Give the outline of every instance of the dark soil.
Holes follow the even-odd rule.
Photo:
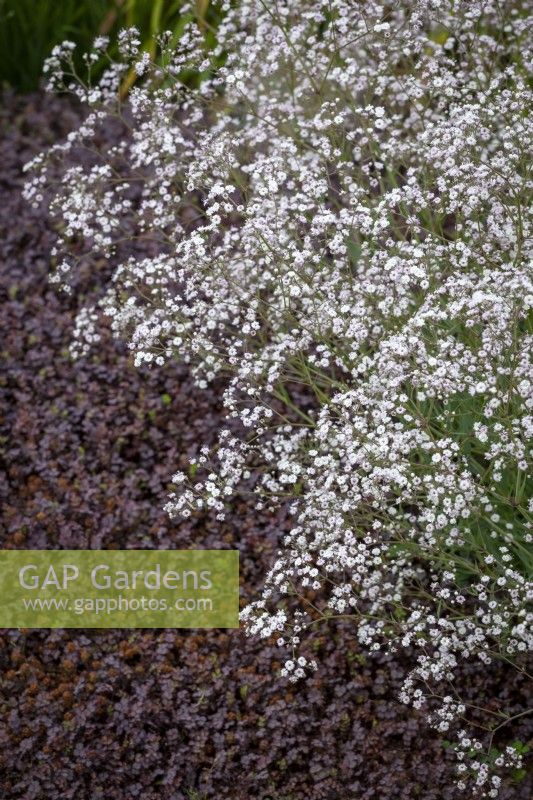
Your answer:
[[[276,675],[278,650],[268,642],[247,639],[240,631],[61,631],[2,631],[0,647],[0,797],[12,800],[100,800],[180,800],[210,798],[225,800],[446,800],[455,796],[452,758],[418,715],[397,703],[397,692],[409,663],[380,655],[368,660],[351,637],[349,628],[329,627],[308,644],[321,666],[312,678],[294,687]],[[4,97],[0,118],[3,133],[0,145],[0,350],[0,546],[4,548],[238,548],[241,553],[242,604],[255,596],[287,520],[259,514],[243,500],[236,501],[226,523],[207,516],[185,523],[170,522],[163,511],[172,474],[216,431],[222,420],[216,390],[198,392],[184,368],[177,365],[150,371],[134,369],[123,346],[106,336],[93,355],[73,363],[67,352],[76,308],[101,287],[110,271],[106,263],[88,263],[80,273],[78,291],[68,298],[46,282],[54,229],[44,210],[32,210],[20,196],[22,163],[66,132],[76,123],[76,114],[65,102],[38,95],[23,99]],[[514,672],[495,667],[465,671],[465,691],[506,700],[511,708],[523,709],[525,687]],[[527,780],[503,790],[501,800],[526,800],[532,793]],[[526,738],[525,722],[513,735]]]

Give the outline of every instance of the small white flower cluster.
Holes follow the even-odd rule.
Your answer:
[[[122,33],[119,44],[126,61],[110,66],[97,86],[69,84],[70,44],[55,50],[48,64],[52,88],[67,86],[91,108],[80,129],[32,163],[25,196],[34,204],[43,201],[49,162],[73,160],[79,144],[96,151],[94,164],[65,166],[50,207],[64,222],[62,249],[69,252],[71,239],[82,237],[93,251],[111,256],[123,239],[149,241],[156,255],[122,262],[99,306],[111,319],[114,332],[127,338],[138,365],[178,358],[190,363],[200,388],[219,375],[228,378],[224,398],[231,430],[221,432],[215,461],[203,450],[197,464],[208,477],[195,483],[180,473],[167,510],[183,516],[208,507],[223,517],[225,504],[242,481],[252,481],[261,507],[290,500],[295,523],[265,581],[263,595],[242,613],[249,631],[297,651],[306,628],[327,617],[352,617],[359,641],[370,650],[413,648],[418,659],[401,692],[402,701],[428,707],[431,722],[443,733],[469,716],[468,704],[437,689],[453,683],[461,660],[519,659],[533,647],[531,564],[532,510],[527,497],[533,421],[531,218],[531,46],[531,8],[520,0],[412,0],[402,3],[301,0],[271,4],[256,0],[225,1],[214,53],[207,53],[202,30],[190,22],[176,49],[164,33],[157,65],[141,52],[137,30]],[[97,148],[98,129],[107,116],[123,115],[127,134],[111,149]],[[97,342],[95,309],[85,309],[78,319],[76,352]],[[499,778],[474,754],[475,784],[493,798]],[[117,97],[122,77],[132,64],[144,81],[132,89],[127,112]],[[295,652],[282,671],[293,681],[316,665]],[[66,285],[77,258],[63,260],[58,279]],[[192,89],[184,70],[203,74],[198,89]]]
[[[63,80],[65,72],[65,63],[72,67],[72,54],[76,47],[75,43],[65,39],[61,44],[55,46],[43,67],[43,73],[47,76],[48,80],[47,87],[48,91],[55,91],[63,88]]]
[[[281,670],[281,674],[285,677],[288,677],[291,682],[296,682],[301,678],[305,677],[307,671],[311,670],[313,671],[317,669],[317,664],[315,660],[309,660],[303,656],[299,656],[295,661],[291,660],[287,660]]]
[[[509,745],[502,751],[491,752],[490,757],[484,757],[484,750],[483,743],[470,735],[464,730],[460,730],[457,737],[458,741],[456,748],[459,763],[457,770],[460,777],[458,781],[458,788],[463,791],[473,784],[474,791],[478,796],[497,799],[502,780],[496,771],[501,770],[521,769],[523,764],[523,756],[515,746]]]

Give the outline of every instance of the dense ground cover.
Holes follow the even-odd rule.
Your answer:
[[[444,800],[455,796],[452,762],[443,746],[413,710],[399,705],[396,695],[410,665],[408,655],[365,657],[347,627],[331,626],[309,644],[319,656],[318,671],[302,684],[283,683],[271,667],[277,651],[271,642],[245,638],[240,632],[120,631],[3,631],[0,653],[1,676],[0,793],[7,798],[129,798],[183,800],[187,798],[357,800],[370,798]],[[88,262],[79,274],[74,296],[58,295],[48,282],[49,251],[55,235],[44,211],[32,210],[20,196],[22,163],[71,128],[76,116],[65,103],[37,96],[24,101],[5,97],[1,118],[4,134],[1,146],[0,271],[2,353],[0,443],[1,546],[10,548],[235,547],[240,548],[243,602],[250,600],[258,589],[286,523],[283,515],[272,517],[237,499],[223,524],[209,515],[172,523],[163,511],[169,476],[217,432],[221,417],[215,390],[196,390],[185,369],[172,363],[153,371],[133,368],[122,346],[106,335],[97,352],[74,363],[67,354],[76,310],[102,287],[109,273],[105,263]],[[493,664],[482,671],[464,666],[460,680],[466,696],[501,699],[510,710],[523,708],[525,687],[518,673]],[[501,791],[501,798],[523,800],[531,795],[528,779]],[[524,742],[530,734],[525,720],[512,733]]]

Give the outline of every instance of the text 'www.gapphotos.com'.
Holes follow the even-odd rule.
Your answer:
[[[25,611],[42,611],[73,612],[79,615],[86,613],[95,614],[109,614],[125,612],[167,612],[173,610],[180,612],[209,612],[214,610],[212,598],[187,598],[179,597],[172,601],[165,598],[149,598],[144,596],[132,598],[119,597],[100,597],[96,598],[80,597],[72,599],[60,598],[21,598]]]

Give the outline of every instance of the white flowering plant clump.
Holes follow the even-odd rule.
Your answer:
[[[282,672],[295,681],[317,666],[300,649],[305,631],[332,617],[351,619],[359,642],[370,650],[412,649],[416,661],[402,688],[401,700],[427,710],[431,723],[447,737],[455,731],[460,787],[473,786],[475,796],[497,797],[501,770],[521,766],[523,747],[496,745],[517,714],[498,707],[478,722],[479,707],[463,700],[456,678],[461,661],[475,660],[482,669],[499,659],[523,672],[533,641],[531,554],[533,504],[527,496],[533,422],[531,219],[531,6],[517,0],[415,0],[387,3],[376,0],[241,0],[222,3],[214,50],[206,49],[205,24],[197,25],[191,10],[180,42],[161,34],[157,62],[142,52],[136,29],[120,33],[120,62],[112,62],[101,37],[87,58],[88,77],[76,75],[70,42],[56,48],[46,66],[51,90],[71,91],[90,109],[80,128],[28,165],[27,199],[38,205],[51,190],[51,209],[64,223],[57,249],[57,278],[66,289],[78,259],[89,252],[113,256],[123,239],[150,241],[156,255],[123,260],[98,304],[79,313],[73,350],[77,355],[98,344],[98,316],[104,311],[116,333],[126,338],[138,365],[178,358],[190,364],[200,388],[223,375],[228,423],[213,454],[204,447],[190,475],[178,473],[167,509],[174,516],[211,508],[220,516],[233,493],[252,482],[259,507],[289,502],[294,522],[265,581],[263,593],[242,612],[249,633],[272,637],[292,653]],[[98,131],[110,116],[122,119],[124,136],[111,147],[99,145]],[[138,77],[125,104],[119,90],[133,65]],[[110,63],[97,84],[90,81],[91,67],[104,56]],[[207,478],[194,482],[198,466]]]

